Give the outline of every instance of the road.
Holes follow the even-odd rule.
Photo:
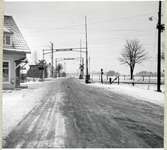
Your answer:
[[[49,88],[47,86],[48,93],[43,98],[40,104],[36,105],[19,123],[9,134],[4,140],[3,147],[6,148],[51,148],[55,147],[76,148],[132,148],[163,147],[163,116],[164,118],[163,108],[157,105],[139,100],[134,99],[134,98],[109,91],[89,86],[82,83],[75,79],[69,78],[56,80],[55,82],[51,82]]]

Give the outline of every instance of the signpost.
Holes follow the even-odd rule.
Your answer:
[[[103,85],[103,76],[104,72],[103,74],[103,69],[101,69],[101,82]]]

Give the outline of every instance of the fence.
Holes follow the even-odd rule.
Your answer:
[[[158,77],[152,76],[134,76],[134,80],[130,80],[130,76],[128,75],[120,75],[119,77],[113,76],[109,76],[103,75],[103,83],[106,84],[127,84],[132,86],[139,87],[143,89],[154,90],[156,90],[157,78]],[[99,74],[91,74],[91,82],[95,83],[99,82],[100,84],[101,80],[101,75]],[[164,90],[164,77],[161,77],[161,88],[163,92]]]

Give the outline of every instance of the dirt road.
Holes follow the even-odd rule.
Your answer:
[[[4,140],[3,147],[6,148],[45,148],[62,147],[75,148],[73,147],[82,148],[91,147],[108,148],[128,148],[132,147],[136,148],[151,147],[163,147],[163,107],[139,100],[134,100],[134,98],[103,90],[87,86],[74,79],[66,79],[56,80],[50,83],[50,87],[45,90],[49,91],[38,106],[37,104],[20,122]]]

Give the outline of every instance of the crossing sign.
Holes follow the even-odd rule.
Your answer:
[[[65,49],[56,49],[57,53],[59,51],[72,51],[72,48],[69,48]]]
[[[74,60],[76,58],[64,58],[64,60]]]

